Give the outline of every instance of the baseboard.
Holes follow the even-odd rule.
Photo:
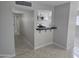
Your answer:
[[[46,46],[53,44],[52,40],[51,42],[45,43],[47,44],[40,45],[36,47],[34,47],[35,50]]]
[[[0,55],[1,58],[11,58],[15,57],[15,54],[11,55]]]
[[[53,44],[61,48],[66,49],[65,47],[55,42],[53,42]]]

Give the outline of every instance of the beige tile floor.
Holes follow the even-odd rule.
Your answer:
[[[69,52],[64,49],[58,47],[54,45],[50,45],[42,48],[40,48],[36,50],[34,50],[30,48],[29,47],[26,43],[25,45],[25,42],[24,42],[22,37],[20,36],[21,37],[17,38],[15,42],[16,42],[16,56],[13,58],[70,58],[69,54],[71,54]]]

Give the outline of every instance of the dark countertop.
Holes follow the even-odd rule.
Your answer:
[[[38,28],[40,27],[36,28],[36,30],[48,30],[57,29],[57,27],[53,27],[47,28]]]

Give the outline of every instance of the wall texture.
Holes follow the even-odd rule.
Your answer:
[[[53,40],[55,44],[62,46],[64,48],[68,47],[67,46],[67,36],[68,26],[69,14],[70,4],[68,3],[66,3],[55,7],[54,10],[54,25],[58,27],[56,28],[58,29],[54,30],[54,40]]]
[[[69,15],[68,28],[67,41],[67,49],[72,50],[74,46],[75,33],[76,26],[76,22],[77,10],[79,2],[71,2],[70,5],[70,11]]]
[[[0,56],[2,56],[6,57],[4,56],[9,57],[16,55],[15,54],[14,40],[14,31],[13,20],[12,11],[11,10],[13,6],[13,3],[11,2],[5,2],[7,1],[3,2],[0,1]]]
[[[52,10],[54,8],[52,6],[48,5],[43,5],[35,3],[32,3],[32,9],[35,10],[42,10],[40,9],[45,10]]]
[[[67,41],[67,48],[71,54],[72,57],[73,55],[73,51],[74,45],[75,33],[76,29],[75,31],[76,27],[76,24],[75,26],[76,22],[76,19],[78,6],[79,2],[70,2],[70,11],[69,15],[68,28]]]
[[[79,26],[77,24],[76,27],[76,34],[75,32],[76,36],[77,38],[79,35]]]
[[[22,25],[21,28],[23,32],[24,36],[25,35],[27,42],[29,42],[32,46],[33,48],[34,44],[34,30],[33,29],[34,25],[34,21],[33,14],[34,16],[33,11],[26,11],[23,16],[22,18],[21,25]]]

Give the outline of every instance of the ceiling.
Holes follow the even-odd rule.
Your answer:
[[[32,1],[32,3],[40,4],[45,5],[56,6],[62,4],[69,2],[70,1]]]

